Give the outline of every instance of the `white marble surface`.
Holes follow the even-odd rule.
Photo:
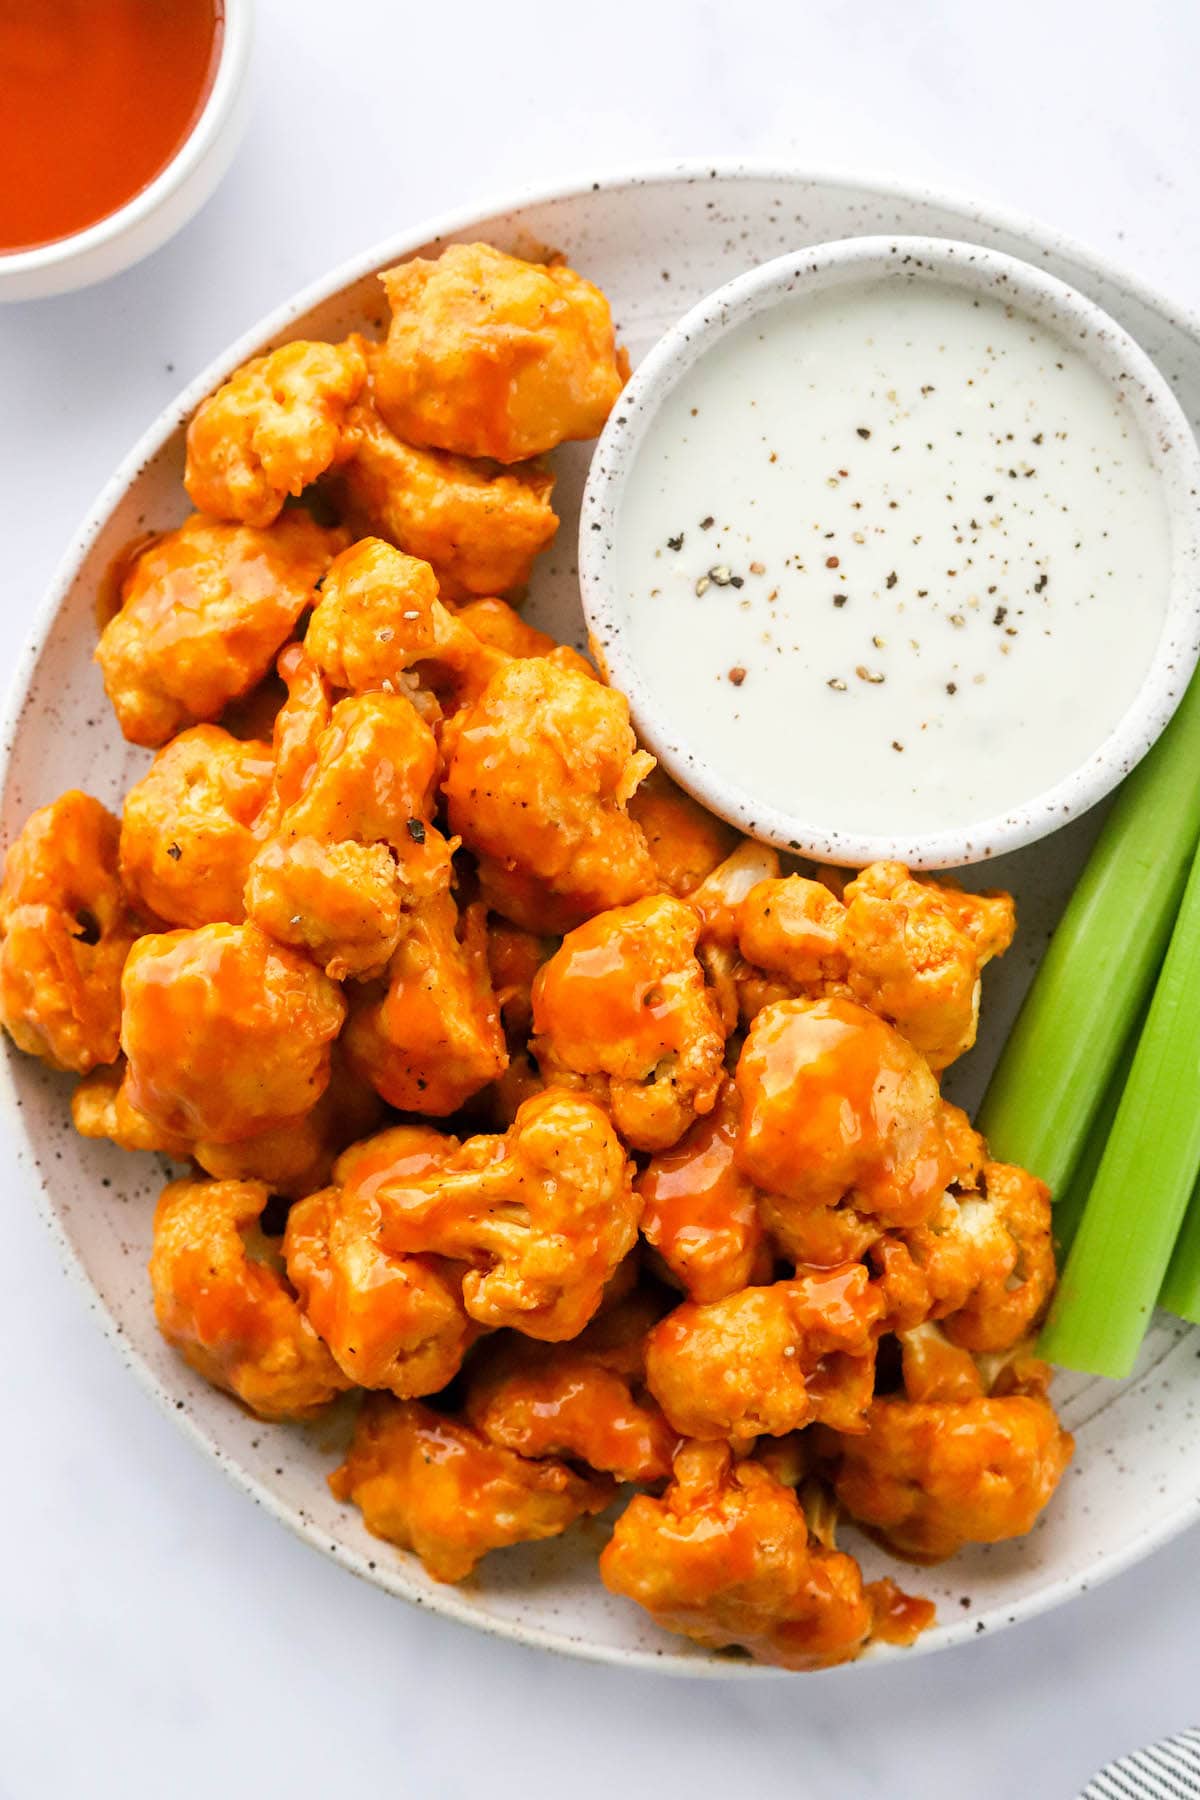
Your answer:
[[[9,1208],[0,1263],[0,1364],[7,1370],[0,1522],[0,1800],[230,1796],[386,1791],[401,1800],[513,1796],[744,1792],[848,1800],[1068,1798],[1105,1758],[1197,1719],[1198,1538],[1192,1534],[1121,1580],[1026,1628],[942,1658],[753,1687],[645,1680],[523,1652],[409,1611],[310,1553],[237,1494],[153,1409],[88,1320],[36,1217]],[[1200,14],[1187,0],[1011,0],[1000,10],[953,0],[820,0],[718,7],[709,0],[620,0],[590,13],[561,4],[401,6],[387,0],[261,0],[254,122],[231,177],[203,215],[153,260],[100,290],[0,312],[0,520],[4,557],[0,650],[11,651],[69,533],[109,469],[171,393],[260,312],[346,254],[410,219],[521,184],[679,156],[750,155],[888,172],[986,195],[1092,241],[1195,307],[1200,301],[1194,186],[1200,131],[1194,96]]]

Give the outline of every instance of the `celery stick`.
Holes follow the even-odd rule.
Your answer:
[[[1159,1298],[1159,1305],[1189,1323],[1200,1324],[1200,1184],[1192,1195]]]
[[[1189,1323],[1200,1324],[1200,1188],[1192,1196],[1159,1297],[1159,1303],[1163,1308]]]
[[[1169,937],[1200,830],[1200,679],[1193,681],[1167,731],[1123,785],[1050,944],[987,1091],[977,1121],[999,1158],[1025,1165],[1047,1181],[1055,1195],[1065,1191],[1134,1021],[1152,986]]]
[[[1075,1370],[1117,1377],[1130,1373],[1154,1307],[1188,1201],[1200,1170],[1200,877],[1200,856],[1196,857],[1117,1114],[1039,1346],[1041,1355]]]
[[[1144,1013],[1122,1050],[1113,1076],[1109,1083],[1080,1153],[1074,1172],[1065,1190],[1054,1204],[1052,1223],[1057,1261],[1061,1270],[1071,1249],[1104,1153],[1131,1068],[1134,1054],[1144,1021]]]

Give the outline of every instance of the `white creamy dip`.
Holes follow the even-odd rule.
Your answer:
[[[616,589],[628,613],[629,650],[653,689],[666,743],[690,746],[728,781],[783,812],[825,823],[843,835],[945,830],[1016,808],[1080,766],[1121,718],[1144,680],[1165,618],[1172,561],[1167,503],[1129,405],[1075,348],[1023,313],[945,283],[899,276],[871,279],[780,304],[732,330],[685,372],[647,428],[625,488],[614,535]]]

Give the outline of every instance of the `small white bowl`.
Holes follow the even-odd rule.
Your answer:
[[[247,72],[252,40],[253,0],[224,0],[222,38],[211,88],[198,119],[171,161],[153,180],[124,205],[87,228],[44,244],[0,256],[0,301],[20,301],[73,291],[115,275],[160,247],[202,207],[229,168],[238,145],[248,110]]]
[[[1023,261],[974,244],[922,237],[874,237],[830,242],[763,264],[716,290],[671,327],[639,364],[604,432],[591,465],[581,513],[579,559],[583,604],[595,653],[611,682],[627,695],[638,734],[675,779],[706,806],[753,836],[834,864],[860,866],[880,858],[899,858],[915,868],[941,868],[982,861],[1039,839],[1099,802],[1147,752],[1178,706],[1200,651],[1200,449],[1167,381],[1130,335],[1105,312],[1068,285]],[[684,738],[677,721],[666,725],[663,703],[670,672],[648,670],[639,659],[615,568],[623,501],[650,423],[681,378],[734,328],[778,305],[795,305],[831,287],[898,276],[948,284],[1003,301],[1068,341],[1121,394],[1162,487],[1171,536],[1170,582],[1163,627],[1144,680],[1122,717],[1077,768],[1006,813],[900,837],[854,829],[852,822],[789,815],[711,760],[709,745]]]

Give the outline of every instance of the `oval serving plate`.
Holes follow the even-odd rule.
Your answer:
[[[134,537],[183,517],[183,424],[198,401],[246,357],[298,335],[339,337],[352,328],[379,329],[385,309],[374,271],[408,255],[479,237],[526,256],[558,250],[609,293],[620,333],[635,360],[694,301],[750,265],[825,239],[894,233],[968,238],[1037,262],[1083,291],[1123,323],[1160,365],[1194,424],[1200,421],[1200,323],[1069,242],[1030,223],[924,190],[792,170],[734,165],[662,170],[522,199],[494,212],[456,214],[384,242],[293,300],[243,338],[163,414],[110,480],[65,558],[11,682],[0,750],[0,827],[7,842],[31,809],[80,784],[113,806],[149,758],[121,742],[92,660],[96,592],[114,556]],[[497,1553],[460,1589],[434,1584],[415,1561],[367,1535],[356,1511],[334,1501],[325,1484],[348,1430],[346,1412],[307,1426],[264,1426],[192,1375],[157,1337],[145,1273],[152,1208],[166,1166],[75,1137],[68,1115],[69,1082],[10,1050],[0,1104],[19,1162],[18,1197],[37,1201],[100,1323],[153,1396],[244,1490],[316,1548],[388,1591],[480,1629],[577,1656],[686,1674],[758,1679],[778,1673],[671,1638],[601,1587],[594,1565],[606,1528],[589,1521],[560,1541]],[[1149,1334],[1138,1373],[1125,1385],[1061,1375],[1055,1397],[1077,1439],[1077,1457],[1054,1505],[1026,1540],[964,1553],[939,1569],[903,1572],[849,1528],[844,1540],[871,1575],[890,1570],[938,1603],[939,1621],[917,1648],[942,1648],[1039,1613],[1128,1566],[1200,1516],[1200,1370],[1191,1333],[1161,1320]],[[1017,895],[1020,929],[1013,951],[987,974],[982,1040],[947,1088],[958,1101],[973,1106],[1100,820],[1094,813],[1041,844],[970,872],[973,885],[1007,884]],[[563,638],[583,641],[573,547],[590,445],[556,452],[561,533],[536,570],[526,616]],[[912,1653],[876,1647],[855,1669]]]

